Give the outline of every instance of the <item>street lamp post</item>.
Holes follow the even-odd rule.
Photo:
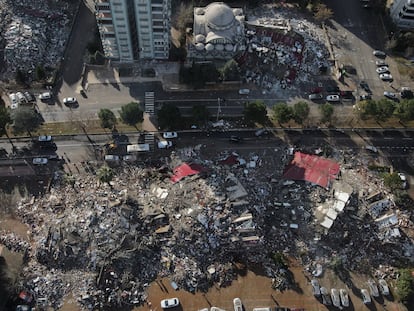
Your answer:
[[[221,98],[218,98],[217,100],[218,104],[218,107],[216,120],[217,122],[219,118],[219,114],[221,111],[221,104],[220,106],[221,102]]]

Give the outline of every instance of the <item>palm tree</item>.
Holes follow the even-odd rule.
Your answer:
[[[112,180],[114,176],[114,172],[113,169],[106,165],[101,166],[98,171],[98,176],[99,180],[103,183],[108,183],[106,184],[110,185],[110,181]]]

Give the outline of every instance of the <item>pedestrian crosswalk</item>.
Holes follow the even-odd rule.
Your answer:
[[[151,115],[153,115],[155,112],[155,96],[154,92],[145,92],[145,112]]]

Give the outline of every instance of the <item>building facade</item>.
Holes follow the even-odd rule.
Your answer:
[[[401,29],[414,30],[414,0],[394,0],[394,1],[390,9],[390,13],[393,20],[397,27]]]
[[[168,59],[170,43],[170,28],[171,6],[170,0],[95,0],[96,18],[105,56],[109,59],[124,62],[130,62],[141,59]]]

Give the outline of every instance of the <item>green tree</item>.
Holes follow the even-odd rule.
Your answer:
[[[15,134],[20,134],[26,132],[31,136],[31,133],[39,128],[42,122],[41,116],[35,112],[32,108],[23,106],[14,110],[11,115],[12,122],[12,129]]]
[[[293,114],[292,108],[290,107],[285,103],[279,103],[277,104],[276,104],[272,107],[273,117],[280,125],[287,122],[292,118]]]
[[[115,114],[109,109],[104,108],[99,110],[98,116],[100,120],[101,124],[101,127],[105,128],[112,129],[114,128],[117,122],[117,120]]]
[[[247,121],[261,123],[259,124],[264,124],[267,120],[267,108],[263,101],[257,101],[253,102],[250,102],[246,103],[244,110],[244,117]]]
[[[327,123],[330,122],[333,114],[334,110],[333,106],[329,103],[326,103],[320,106],[320,107],[322,115],[321,120],[323,123]]]
[[[380,99],[380,100],[376,102],[376,109],[375,120],[380,121],[385,121],[390,118],[393,114],[395,110],[395,104],[393,101],[386,99]]]
[[[4,106],[0,106],[0,137],[6,135],[9,140],[9,141],[13,148],[14,150],[14,146],[12,141],[8,134],[7,127],[12,121],[9,110],[5,107]]]
[[[16,83],[20,84],[21,85],[26,86],[27,78],[24,72],[20,69],[19,68],[16,72],[16,76],[15,77]]]
[[[195,121],[198,122],[206,122],[210,117],[210,113],[205,105],[194,105],[192,108],[192,115]]]
[[[113,169],[106,165],[104,165],[100,167],[98,171],[98,176],[99,180],[103,183],[108,183],[108,185],[115,175]]]
[[[138,103],[134,102],[130,102],[130,103],[125,105],[121,107],[121,109],[119,113],[122,121],[126,124],[137,127],[136,126],[136,124],[143,121],[143,112],[140,107]]]
[[[410,269],[402,269],[398,271],[400,275],[397,281],[396,285],[397,293],[401,302],[405,304],[414,296],[414,279],[411,273]]]
[[[293,109],[293,117],[296,123],[303,124],[303,121],[308,117],[310,109],[308,103],[304,102],[298,102],[294,104]]]
[[[232,59],[225,63],[223,67],[219,69],[221,79],[224,81],[227,81],[240,80],[241,72],[239,67],[236,61]]]
[[[44,80],[45,78],[46,80],[46,73],[42,65],[41,66],[40,64],[36,66],[36,79],[40,81]]]
[[[402,181],[398,174],[399,173],[393,172],[395,173],[387,174],[384,177],[384,184],[393,192],[399,189],[401,189],[402,185]]]
[[[408,99],[410,100],[405,99],[398,103],[395,111],[395,115],[402,121],[407,121],[414,120],[414,99]]]
[[[178,107],[173,105],[164,104],[160,110],[159,110],[157,115],[158,119],[158,124],[161,129],[176,129],[180,127],[182,123],[182,119],[180,111]]]

